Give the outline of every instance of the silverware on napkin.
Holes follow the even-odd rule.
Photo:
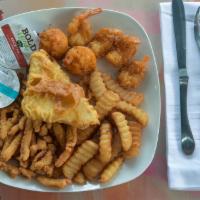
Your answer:
[[[184,6],[182,0],[173,0],[172,3],[173,22],[174,28],[175,37],[176,45],[177,56],[179,72],[180,94],[180,104],[181,126],[181,143],[182,149],[185,154],[189,155],[193,153],[195,148],[195,144],[194,140],[189,123],[187,112],[187,94],[188,80],[189,78],[187,73],[186,62],[186,28],[185,15]]]

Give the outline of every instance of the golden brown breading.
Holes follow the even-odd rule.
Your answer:
[[[79,46],[78,46],[71,48],[66,54],[64,59],[63,60],[63,64],[66,69],[73,74],[83,76],[95,70],[96,66],[96,57],[92,50],[87,47]]]
[[[107,54],[112,48],[115,40],[122,37],[123,33],[121,30],[113,28],[102,28],[96,33],[93,39],[89,44],[89,46],[93,51],[97,57],[101,57]]]
[[[39,46],[40,49],[44,49],[46,51],[52,56],[55,58],[59,59],[63,57],[66,52],[68,48],[68,39],[67,37],[61,29],[57,28],[48,28],[39,34],[40,41]]]
[[[121,86],[125,88],[135,88],[139,86],[143,80],[146,72],[147,70],[147,65],[150,57],[146,56],[141,60],[133,61],[131,64],[126,67],[122,68],[122,69],[119,74],[117,78],[118,81]]]
[[[106,55],[106,59],[114,66],[118,68],[120,68],[125,65],[129,63],[134,54],[136,53],[137,47],[140,42],[138,38],[132,36],[122,35],[121,37],[115,40],[113,50],[109,51]]]
[[[40,50],[34,52],[31,57],[27,86],[22,103],[22,109],[26,116],[34,120],[41,120],[50,123],[54,123],[56,122],[68,124],[76,127],[81,128],[98,123],[98,117],[96,112],[94,108],[88,102],[86,98],[82,97],[82,94],[75,94],[76,99],[73,99],[74,95],[68,95],[68,98],[59,96],[55,96],[56,90],[53,95],[53,89],[47,94],[31,90],[30,91],[30,87],[32,87],[42,80],[46,80],[49,79],[53,81],[61,83],[61,85],[65,85],[72,84],[69,79],[68,75],[64,72],[56,62],[51,60],[48,55],[44,50]],[[78,91],[70,90],[75,93]],[[73,103],[77,102],[77,104]]]
[[[87,19],[88,18],[101,12],[102,12],[102,10],[101,8],[97,8],[95,9],[91,9],[84,12],[79,15],[74,17],[70,23],[69,23],[67,28],[67,32],[69,36],[69,42],[70,46],[83,46],[85,45],[91,40],[92,36],[92,32],[91,27]]]

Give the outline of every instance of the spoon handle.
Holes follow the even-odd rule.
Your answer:
[[[182,148],[184,153],[188,154],[188,155],[193,153],[195,146],[194,138],[193,137],[189,123],[187,112],[187,92],[188,80],[188,76],[185,76],[180,79],[180,103],[181,121],[181,138]]]

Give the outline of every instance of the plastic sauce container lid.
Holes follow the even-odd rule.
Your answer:
[[[13,70],[8,69],[3,67],[0,67],[0,108],[3,108],[9,105],[14,102],[18,95],[19,95],[20,85],[19,79],[15,71]]]
[[[37,32],[28,27],[28,25],[16,24],[5,24],[0,27],[0,108],[4,108],[14,102],[17,97],[19,93],[20,88],[20,84],[19,79],[16,73],[16,70],[25,73],[28,66],[29,60],[31,55],[34,51],[38,49],[39,43]]]

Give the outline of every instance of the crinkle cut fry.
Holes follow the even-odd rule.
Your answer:
[[[88,178],[86,179],[92,180],[96,178],[101,172],[103,169],[105,165],[105,163],[103,163],[99,160],[96,158],[94,158],[92,159],[83,166],[83,171],[84,175]]]
[[[122,100],[123,100],[135,106],[137,106],[141,104],[144,100],[144,94],[126,90],[121,87],[115,80],[113,80],[111,76],[105,73],[102,73],[102,77],[104,81],[107,88],[112,91],[118,94]]]
[[[98,149],[98,145],[92,141],[91,140],[87,140],[80,146],[78,148],[75,152],[70,158],[63,166],[63,172],[64,176],[70,179],[72,179],[80,169],[82,165],[83,165],[89,160],[97,153]]]
[[[96,104],[95,108],[99,116],[99,119],[103,119],[117,104],[120,100],[119,95],[111,91],[107,90],[101,98],[100,97]]]
[[[73,179],[73,182],[77,184],[82,185],[86,183],[86,179],[83,173],[82,172],[78,172],[80,173],[77,173]]]
[[[109,162],[112,156],[112,131],[111,124],[109,123],[104,122],[104,124],[103,122],[100,128],[100,132],[99,147],[99,159],[104,163],[105,163]]]
[[[131,130],[133,140],[131,148],[128,151],[124,152],[125,159],[126,158],[128,159],[138,156],[140,150],[142,135],[142,125],[139,123],[135,121],[128,121],[128,124],[130,128],[130,132]]]
[[[120,101],[116,106],[116,108],[132,116],[139,122],[140,122],[143,127],[147,126],[148,122],[148,116],[146,112],[141,109],[137,107],[133,106],[130,104],[124,101]]]
[[[121,157],[116,158],[114,161],[113,161],[105,168],[100,176],[99,182],[100,181],[101,183],[105,183],[110,181],[120,168],[123,163],[123,158]]]
[[[122,146],[122,147],[124,151],[128,151],[131,147],[132,143],[132,135],[129,128],[128,123],[125,117],[125,115],[119,112],[113,112],[112,114],[112,118],[114,121],[116,125],[120,135]]]
[[[101,72],[97,71],[95,71],[91,74],[90,79],[90,88],[92,92],[96,99],[98,99],[103,95],[106,90],[105,83],[104,85],[103,79],[101,75]]]

